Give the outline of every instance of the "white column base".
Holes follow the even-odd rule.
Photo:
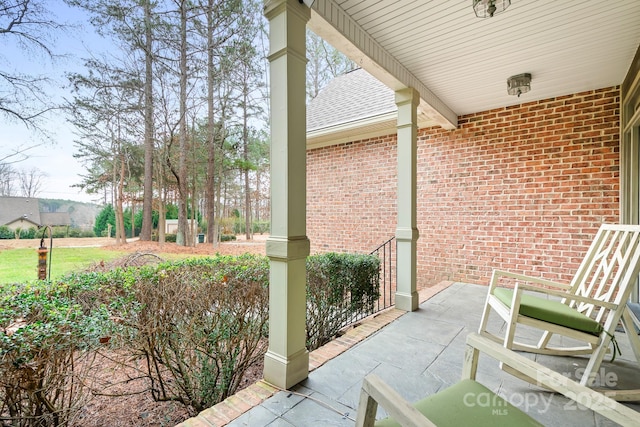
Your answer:
[[[264,361],[264,380],[269,383],[274,385],[282,389],[288,389],[302,381],[308,377],[309,363],[309,352],[306,349],[286,358],[270,351],[266,353]]]
[[[395,307],[400,310],[408,312],[414,311],[418,309],[419,305],[419,296],[418,292],[414,291],[409,294],[404,293],[396,292],[395,297]]]
[[[417,258],[417,242],[419,235],[417,228],[396,228],[397,253],[397,291],[395,295],[395,308],[408,312],[417,310],[419,305],[419,295],[417,291],[417,276],[416,272]]]

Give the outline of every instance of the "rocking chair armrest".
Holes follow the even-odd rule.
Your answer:
[[[566,290],[570,289],[570,285],[563,284],[555,282],[545,279],[537,277],[528,276],[507,271],[495,269],[493,272],[491,280],[491,288],[495,288],[497,284],[499,277],[506,277],[514,279],[520,281],[534,283],[545,286],[553,288],[562,289]]]
[[[637,425],[638,412],[621,404],[606,395],[582,385],[565,376],[513,351],[506,348],[501,344],[476,333],[471,333],[466,338],[467,352],[465,356],[464,379],[468,374],[474,379],[479,355],[483,353],[503,363],[526,377],[536,381],[538,386],[552,390],[624,426]],[[391,418],[404,427],[434,427],[435,425],[394,390],[374,374],[369,374],[363,381],[355,427],[374,427],[378,403],[386,410]]]
[[[435,427],[437,426],[428,419],[408,402],[403,397],[374,374],[371,374],[363,379],[358,410],[355,427],[373,427],[378,404],[380,404],[394,420],[404,427]]]
[[[502,345],[476,333],[472,333],[467,336],[467,345],[472,347],[509,366],[513,369],[536,381],[538,386],[550,389],[624,426],[637,425],[638,412],[612,399],[606,395],[578,383],[569,378],[517,353],[507,349]]]
[[[536,292],[559,297],[572,301],[589,304],[606,308],[611,310],[615,310],[618,308],[618,304],[613,303],[579,295],[571,294],[566,292],[553,289],[541,288],[521,283],[516,283],[514,290],[514,294],[517,294],[519,289]]]

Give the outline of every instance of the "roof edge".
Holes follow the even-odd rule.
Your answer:
[[[356,141],[388,135],[393,135],[397,134],[397,111],[381,114],[354,121],[347,122],[319,129],[313,130],[307,132],[307,149],[316,149]],[[429,127],[438,126],[438,124],[430,118],[423,115],[419,115],[417,124],[419,129]]]
[[[375,40],[333,0],[315,0],[311,8],[311,18],[308,25],[313,31],[394,91],[404,87],[412,87],[420,93],[422,110],[438,125],[446,129],[455,129],[458,125],[458,117],[456,113],[433,93]]]

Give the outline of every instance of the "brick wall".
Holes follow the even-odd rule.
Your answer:
[[[372,140],[366,140],[313,150],[307,151],[307,233],[311,241],[311,253],[328,251],[349,252],[370,252],[383,242],[394,236],[396,224],[396,135]]]
[[[487,283],[493,268],[544,276],[553,280],[569,281],[600,222],[618,222],[619,196],[619,92],[617,87],[598,90],[459,117],[459,128],[451,132],[439,128],[421,129],[418,134],[418,285],[423,287],[445,280]],[[369,252],[396,232],[396,134],[387,137],[358,141],[308,151],[307,233],[311,241],[312,252]]]

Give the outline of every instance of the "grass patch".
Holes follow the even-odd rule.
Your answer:
[[[51,279],[55,279],[75,270],[82,270],[94,263],[103,260],[107,262],[125,255],[125,252],[106,250],[99,248],[54,248],[51,259]],[[37,279],[37,272],[38,258],[37,251],[32,248],[20,248],[0,251],[0,284],[23,282]]]
[[[130,252],[107,250],[97,247],[68,247],[54,248],[51,259],[51,280],[54,280],[74,271],[84,270],[93,264],[101,261],[108,262],[126,255]],[[0,284],[13,283],[21,283],[37,279],[37,269],[38,259],[37,250],[32,248],[20,248],[0,251]],[[207,255],[160,253],[157,255],[165,260],[175,260],[205,256]]]

